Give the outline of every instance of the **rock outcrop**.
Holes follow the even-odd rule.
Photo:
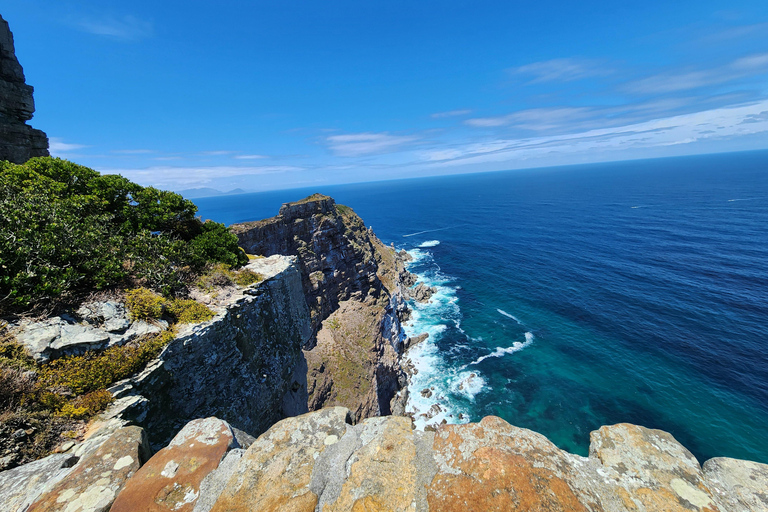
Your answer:
[[[160,448],[189,421],[200,417],[215,416],[225,420],[235,428],[257,436],[281,418],[307,412],[306,364],[301,349],[310,335],[309,315],[304,300],[300,275],[293,257],[276,256],[253,260],[246,268],[263,276],[264,280],[247,288],[234,291],[221,303],[209,305],[217,313],[212,320],[199,324],[181,326],[175,338],[141,374],[115,384],[109,389],[117,398],[131,401],[130,407],[119,404],[123,408],[120,417],[146,427],[153,447]]]
[[[26,122],[32,118],[35,109],[33,97],[33,87],[26,84],[23,70],[16,57],[13,38],[8,23],[0,16],[0,160],[6,160],[16,163],[22,163],[33,157],[49,155],[48,148],[48,139],[45,133],[27,125]]]
[[[307,378],[310,410],[337,405],[349,408],[356,420],[391,413],[393,409],[403,411],[392,402],[408,381],[400,365],[405,339],[401,325],[408,313],[405,301],[406,288],[415,283],[415,278],[405,270],[404,255],[383,244],[351,208],[335,204],[333,198],[316,194],[301,201],[284,204],[276,217],[256,222],[233,225],[230,229],[238,236],[240,245],[249,253],[259,255],[288,254],[297,256],[314,335],[303,349],[308,365]],[[429,290],[418,289],[419,297],[428,298]]]

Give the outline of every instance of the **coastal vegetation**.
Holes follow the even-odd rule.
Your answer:
[[[39,157],[20,165],[0,161],[0,314],[52,310],[72,302],[92,291],[117,287],[144,286],[168,297],[183,295],[188,285],[210,265],[220,263],[236,268],[247,263],[248,258],[237,245],[237,239],[223,224],[202,221],[195,217],[196,205],[175,193],[141,186],[117,175],[103,175],[89,168],[59,158]]]
[[[189,296],[192,288],[215,295],[217,289],[226,286],[245,286],[261,281],[264,277],[243,267],[250,259],[238,246],[237,239],[223,224],[197,219],[195,205],[178,194],[139,185],[117,175],[103,175],[94,170],[59,158],[38,157],[21,164],[0,161],[0,315],[12,323],[0,322],[0,439],[0,452],[16,451],[16,463],[41,457],[67,437],[78,438],[86,421],[114,401],[109,386],[142,370],[175,337],[175,324],[209,321],[215,313]],[[19,318],[38,319],[75,310],[80,303],[106,298],[124,303],[130,321],[154,325],[153,330],[123,344],[61,357],[47,362],[37,361],[14,337],[14,320]]]

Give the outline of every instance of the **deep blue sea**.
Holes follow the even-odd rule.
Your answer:
[[[486,415],[498,415],[514,425],[539,431],[565,450],[586,455],[591,431],[603,425],[626,422],[669,431],[702,461],[714,456],[728,456],[768,463],[768,152],[764,151],[405,180],[197,199],[201,215],[226,224],[276,215],[279,205],[320,191],[353,208],[385,243],[409,250],[415,258],[410,269],[439,290],[428,305],[417,305],[408,333],[430,332],[430,339],[409,353],[420,371],[412,381],[410,407],[418,414],[437,402],[442,412],[430,421],[477,421]],[[432,388],[430,399],[420,396],[421,389]]]

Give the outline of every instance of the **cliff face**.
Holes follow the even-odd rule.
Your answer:
[[[341,405],[350,409],[355,419],[389,414],[395,404],[393,400],[406,383],[406,378],[400,366],[403,344],[401,322],[407,312],[402,291],[410,281],[401,256],[380,241],[350,208],[336,205],[332,198],[317,194],[298,202],[284,204],[275,218],[235,225],[230,228],[238,236],[240,244],[248,253],[261,255],[284,254],[294,255],[298,258],[307,304],[310,311],[313,334],[304,351],[308,366],[307,378],[310,411],[333,405]]]
[[[261,283],[236,292],[221,305],[212,307],[217,314],[212,320],[201,324],[184,326],[156,360],[139,375],[116,384],[110,389],[116,397],[130,404],[120,416],[146,427],[153,446],[161,446],[186,423],[195,418],[215,415],[226,420],[236,428],[257,436],[285,416],[307,412],[306,365],[301,349],[310,336],[309,315],[305,305],[299,272],[292,258],[276,256],[253,261],[246,267],[266,277]]]
[[[33,157],[49,155],[48,148],[48,140],[45,133],[27,125],[26,122],[32,118],[34,112],[33,87],[26,84],[22,68],[15,55],[14,41],[8,23],[0,16],[0,160],[6,160],[16,163],[22,163]]]

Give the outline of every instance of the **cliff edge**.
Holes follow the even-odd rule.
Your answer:
[[[0,160],[6,160],[19,164],[25,162],[32,157],[49,156],[48,147],[48,139],[45,133],[26,124],[28,120],[32,119],[35,109],[33,95],[33,87],[26,84],[22,67],[16,57],[13,36],[7,23],[0,15]]]
[[[404,293],[415,280],[405,269],[404,255],[382,243],[351,208],[336,204],[332,198],[316,193],[300,201],[283,204],[277,216],[264,220],[233,225],[230,229],[238,236],[240,246],[249,254],[268,256],[279,254],[296,256],[300,270],[313,333],[303,350],[308,365],[307,382],[309,411],[339,404],[350,409],[355,420],[388,414],[402,408],[407,380],[400,363],[404,348],[404,336],[401,324],[408,315]]]

